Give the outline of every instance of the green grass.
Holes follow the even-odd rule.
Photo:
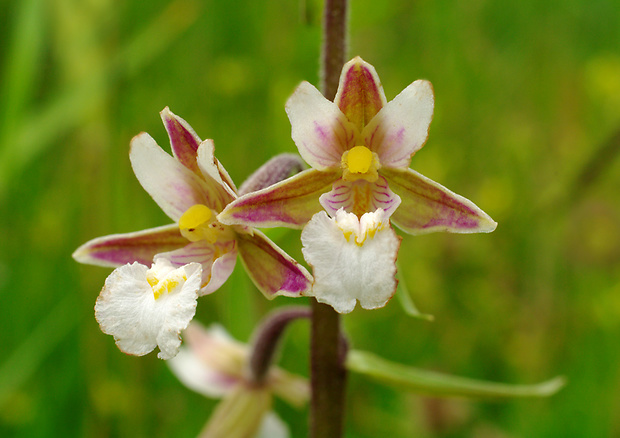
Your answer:
[[[619,435],[620,335],[620,178],[619,141],[613,138],[620,125],[620,5],[610,1],[390,1],[351,1],[350,56],[359,55],[376,67],[389,100],[416,78],[429,79],[434,85],[436,105],[428,143],[413,159],[412,167],[478,204],[500,224],[494,234],[404,236],[400,254],[401,274],[419,310],[436,316],[432,323],[407,317],[395,299],[380,311],[357,311],[343,318],[353,346],[399,362],[464,376],[513,383],[536,383],[562,373],[569,383],[551,399],[494,403],[422,398],[350,376],[348,437],[606,437]],[[188,121],[202,138],[214,138],[218,157],[238,184],[272,154],[295,151],[283,103],[301,79],[317,83],[321,2],[155,0],[150,2],[2,0],[0,8],[0,268],[0,436],[195,437],[216,403],[184,389],[154,354],[139,359],[119,353],[111,337],[101,334],[93,316],[93,303],[109,270],[76,264],[69,256],[78,245],[96,236],[167,224],[167,219],[134,179],[128,159],[129,140],[140,131],[147,131],[165,148],[169,147],[158,112],[166,106]],[[229,282],[214,295],[201,298],[197,318],[204,323],[221,321],[238,339],[247,340],[255,323],[272,307],[300,302],[282,297],[267,303],[239,268]],[[298,322],[286,338],[281,363],[290,370],[307,375],[307,326]],[[291,425],[293,437],[305,436],[306,414],[277,403],[278,410]],[[300,258],[298,232],[279,234],[278,242]]]

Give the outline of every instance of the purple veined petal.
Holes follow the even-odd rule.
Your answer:
[[[213,202],[211,206],[218,212],[222,211],[225,206],[237,197],[236,193],[236,189],[223,179],[221,171],[223,168],[215,157],[214,152],[214,144],[213,140],[209,139],[202,142],[199,147],[197,153],[197,161],[201,174],[213,194]],[[225,176],[231,179],[226,172]]]
[[[189,124],[183,119],[172,113],[167,106],[160,113],[163,122],[169,137],[172,151],[175,158],[189,169],[198,174],[200,173],[196,160],[198,147],[201,142],[201,140]]]
[[[204,204],[211,208],[219,196],[219,190],[209,186],[194,173],[160,148],[152,138],[146,133],[141,133],[132,139],[130,153],[130,160],[135,174],[141,185],[167,215],[176,222],[188,208],[196,204]]]
[[[456,233],[467,233],[490,232],[496,228],[497,224],[488,215],[469,200],[452,192],[439,184],[410,169],[400,170],[382,168],[380,172],[386,177],[393,191],[401,197],[401,204],[391,217],[392,222],[404,231],[410,234],[423,234],[440,231],[444,231]]]
[[[254,235],[239,234],[237,239],[240,257],[250,277],[259,290],[270,300],[279,295],[298,297],[308,292],[312,284],[312,278],[305,268],[293,259],[258,230],[254,230]]]
[[[385,167],[396,168],[408,168],[412,155],[424,145],[428,136],[429,127],[433,116],[434,102],[433,90],[430,82],[423,80],[417,80],[404,89],[396,98],[386,104],[364,129],[362,133],[365,143],[370,149],[378,154],[381,165]]]
[[[340,167],[341,159],[343,153],[354,146],[358,133],[353,125],[334,103],[328,100],[313,86],[307,82],[302,82],[286,103],[286,112],[291,123],[292,131],[292,137],[303,159],[312,167],[318,170],[326,170]]]
[[[189,242],[180,233],[177,224],[172,224],[155,228],[129,233],[108,235],[91,240],[80,246],[73,254],[73,258],[81,263],[107,267],[118,267],[129,263],[138,262],[144,265],[150,266],[155,255],[162,252],[172,251],[184,246]]]
[[[359,132],[362,132],[364,127],[387,103],[385,95],[379,78],[373,66],[364,61],[360,57],[356,57],[344,65],[341,75],[338,90],[336,95],[334,101],[350,122],[354,124]]]
[[[158,254],[154,259],[164,258],[170,261],[171,265],[179,267],[194,262],[202,264],[202,276],[201,289],[199,292],[199,296],[210,294],[219,288],[228,279],[234,268],[237,254],[236,243],[233,239],[226,242],[212,244],[206,241],[201,241],[190,243],[179,249],[165,253]]]
[[[400,197],[391,191],[385,178],[381,176],[376,181],[371,183],[364,180],[359,180],[351,182],[340,179],[333,184],[331,191],[322,195],[319,200],[324,209],[333,217],[340,208],[344,208],[345,211],[353,213],[360,217],[367,212],[373,212],[380,208],[386,212],[386,217],[389,217],[401,203]]]
[[[278,183],[264,189],[241,196],[226,207],[218,217],[220,222],[230,225],[243,225],[255,227],[272,227],[283,226],[293,228],[301,228],[313,215],[322,208],[318,200],[320,195],[330,189],[332,183],[340,177],[340,171],[323,172],[312,169],[308,169]]]

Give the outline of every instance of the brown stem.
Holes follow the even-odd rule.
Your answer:
[[[311,378],[312,392],[310,426],[310,438],[317,438],[323,437],[338,438],[342,436],[344,423],[345,393],[346,385],[346,371],[344,367],[344,349],[345,345],[340,334],[340,327],[339,314],[330,306],[313,301],[312,310],[313,308],[311,334]]]
[[[312,396],[310,410],[309,437],[314,438],[339,438],[343,435],[346,380],[346,371],[344,367],[344,358],[346,354],[346,344],[341,333],[339,314],[330,306],[313,301],[312,306],[311,339],[311,376]],[[341,70],[345,62],[347,26],[347,0],[325,0],[323,31],[323,41],[321,59],[321,85],[323,96],[332,101],[336,95]]]
[[[347,0],[326,0],[323,21],[323,44],[321,54],[321,88],[324,96],[330,100],[334,99],[338,87],[341,70],[346,60],[347,28]]]

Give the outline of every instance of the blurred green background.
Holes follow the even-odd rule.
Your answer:
[[[347,437],[620,437],[620,159],[620,3],[609,0],[556,0],[392,1],[352,0],[350,18],[350,56],[359,55],[376,67],[389,100],[416,78],[430,79],[434,86],[437,106],[427,145],[412,159],[413,168],[475,202],[500,223],[494,234],[404,236],[399,259],[404,278],[420,310],[436,315],[433,323],[407,318],[395,300],[377,312],[357,310],[343,319],[353,345],[396,361],[465,376],[515,383],[534,383],[562,373],[570,384],[553,398],[496,403],[427,398],[398,392],[354,375],[349,379]],[[195,437],[216,403],[184,388],[154,353],[140,359],[119,353],[111,337],[101,334],[93,315],[93,305],[109,269],[77,265],[69,255],[87,239],[107,234],[133,231],[170,222],[133,177],[128,158],[129,140],[140,131],[148,131],[167,151],[170,147],[158,114],[165,106],[188,121],[202,138],[214,138],[218,157],[238,184],[272,154],[295,151],[283,104],[300,80],[318,81],[321,1],[73,0],[0,0],[0,436]],[[223,289],[199,300],[197,319],[206,324],[219,320],[239,340],[247,340],[255,324],[271,307],[304,302],[283,297],[267,303],[239,267]],[[299,321],[288,332],[280,361],[288,370],[307,375],[308,324]],[[278,402],[276,408],[291,426],[293,437],[306,436],[306,414]],[[300,258],[298,231],[271,234],[293,255]]]

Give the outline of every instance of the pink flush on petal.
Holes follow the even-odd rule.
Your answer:
[[[374,70],[374,68],[357,57],[348,63],[342,70],[347,73],[342,76],[335,102],[348,119],[355,125],[360,133],[363,128],[378,112],[385,105],[386,101],[378,76]]]

